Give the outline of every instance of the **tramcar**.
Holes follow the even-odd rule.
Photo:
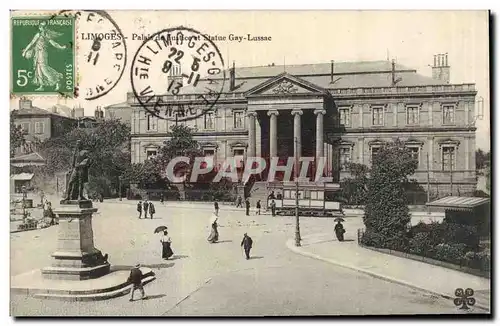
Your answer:
[[[335,183],[327,183],[299,182],[298,189],[298,203],[300,216],[314,216],[335,217],[344,215],[341,202],[335,200],[338,196],[341,189],[339,184]],[[295,182],[283,182],[279,183],[268,184],[268,190],[269,194],[274,193],[274,199],[276,206],[276,214],[286,216],[295,215],[296,203],[296,192],[297,186]],[[268,197],[267,205],[268,209],[273,199]]]

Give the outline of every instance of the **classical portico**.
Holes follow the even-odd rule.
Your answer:
[[[248,156],[256,156],[256,143],[261,142],[261,156],[269,161],[276,156],[281,160],[291,157],[300,157],[304,156],[317,158],[325,156],[325,138],[324,117],[327,113],[326,99],[329,95],[324,90],[308,82],[294,76],[284,73],[250,90],[246,95],[248,102],[247,110],[248,124]],[[261,128],[260,139],[257,139],[256,124]]]

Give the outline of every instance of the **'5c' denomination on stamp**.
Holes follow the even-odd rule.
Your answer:
[[[12,69],[11,92],[15,95],[42,94],[58,94],[68,96],[73,96],[75,85],[75,21],[73,17],[32,17],[23,16],[11,18],[11,36],[12,40],[11,55]]]
[[[212,109],[219,98],[224,86],[224,61],[217,46],[207,37],[191,28],[183,27],[176,27],[157,32],[144,41],[134,56],[131,66],[131,81],[133,91],[138,102],[149,112],[158,117],[170,120],[182,121],[195,119],[207,111]],[[188,95],[189,99],[174,107],[172,103],[176,96]]]

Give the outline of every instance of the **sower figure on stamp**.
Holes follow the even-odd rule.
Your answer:
[[[46,22],[41,22],[38,31],[30,42],[22,52],[22,56],[33,61],[34,75],[32,83],[40,87],[35,90],[38,91],[42,91],[47,86],[54,87],[56,91],[60,89],[60,82],[63,78],[63,74],[57,71],[48,64],[48,49],[49,45],[61,50],[66,49],[68,46],[58,44],[54,39],[62,35],[62,34],[49,29],[46,26]]]
[[[89,179],[89,169],[91,162],[90,158],[88,158],[88,150],[81,150],[81,144],[78,140],[74,153],[73,158],[72,170],[68,184],[66,192],[65,200],[88,200],[83,196],[84,186],[88,181]]]

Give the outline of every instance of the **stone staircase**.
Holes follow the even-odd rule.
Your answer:
[[[266,207],[267,201],[268,192],[267,189],[267,182],[263,181],[258,181],[253,184],[253,185],[250,191],[250,195],[252,206],[260,199],[263,207]]]

